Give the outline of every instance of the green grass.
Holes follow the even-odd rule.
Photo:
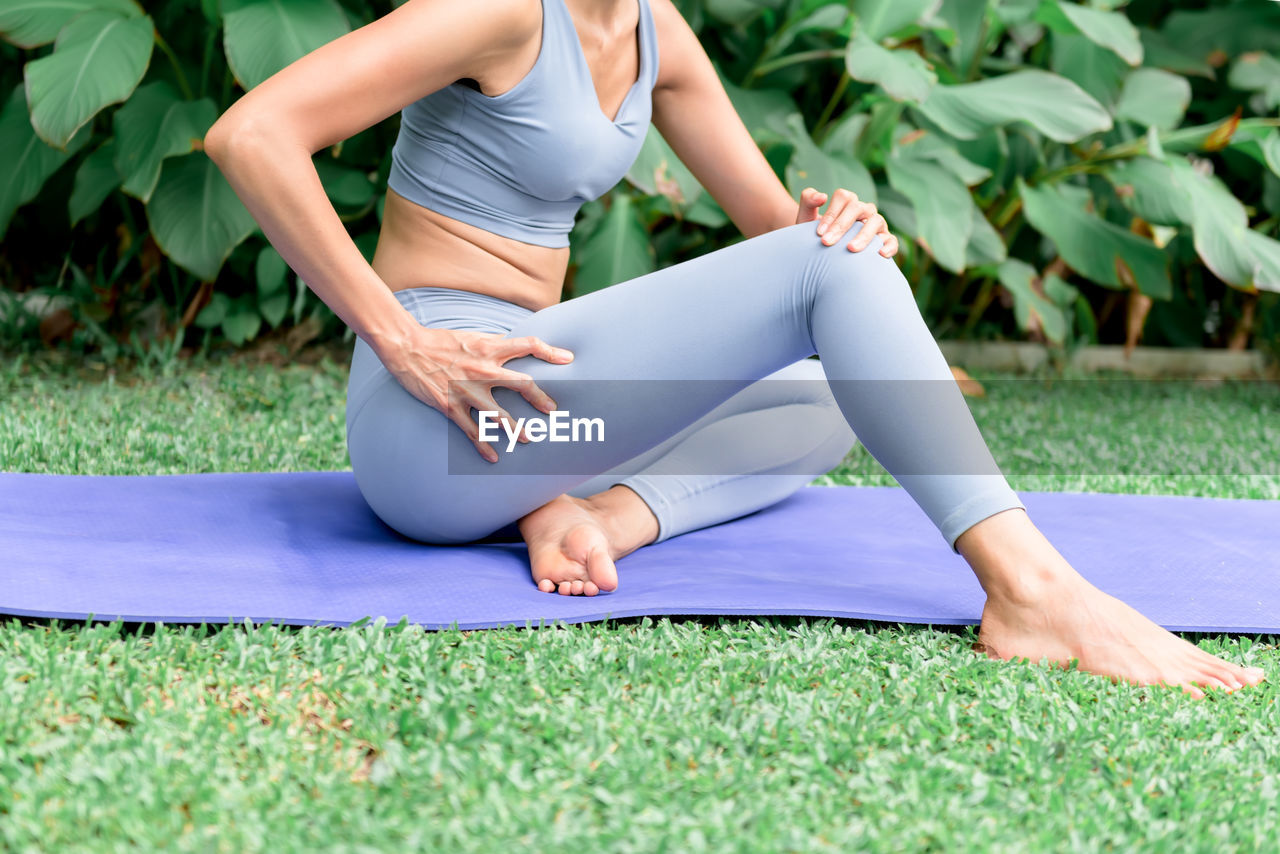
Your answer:
[[[434,632],[379,621],[354,628],[136,626],[12,620],[0,623],[0,850],[129,850],[167,845],[178,850],[526,850],[720,852],[907,850],[1213,851],[1270,849],[1280,829],[1275,803],[1280,785],[1276,637],[1187,636],[1207,651],[1270,671],[1272,682],[1196,702],[1176,689],[1134,686],[1044,665],[993,662],[970,650],[977,630],[800,618],[643,618],[564,627]],[[193,365],[170,375],[86,377],[73,369],[8,365],[0,374],[0,459],[7,470],[101,474],[344,468],[342,364],[277,367],[237,362]],[[1014,487],[1280,498],[1275,458],[1280,389],[1260,384],[1046,382],[983,377],[989,394],[970,406]],[[892,483],[859,450],[827,482]]]

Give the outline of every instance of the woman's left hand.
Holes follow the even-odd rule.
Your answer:
[[[853,192],[843,188],[836,189],[831,195],[831,203],[825,215],[819,215],[818,210],[828,199],[828,195],[813,188],[807,188],[802,191],[796,224],[822,219],[816,230],[825,245],[831,245],[840,240],[856,221],[863,221],[864,225],[848,245],[848,250],[856,252],[865,248],[876,234],[883,234],[883,246],[879,253],[885,257],[891,257],[897,252],[898,239],[889,233],[886,220],[879,214],[875,205],[859,201]]]

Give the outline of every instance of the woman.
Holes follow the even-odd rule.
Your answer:
[[[1085,581],[1038,532],[992,459],[892,257],[898,244],[875,209],[841,187],[792,200],[750,138],[693,32],[669,0],[494,0],[483,8],[455,0],[410,0],[395,11],[301,58],[241,98],[209,131],[204,145],[284,259],[357,335],[348,394],[348,446],[356,479],[375,513],[403,534],[432,543],[466,543],[515,522],[528,545],[533,577],[541,591],[591,595],[617,587],[616,561],[640,546],[765,507],[839,462],[857,436],[932,519],[952,549],[966,559],[988,595],[979,636],[989,657],[1042,659],[1141,684],[1237,688],[1260,681],[1263,672],[1224,662],[1166,631]],[[749,239],[569,302],[558,303],[568,258],[567,234],[582,203],[609,190],[631,166],[650,121]],[[403,110],[376,256],[366,264],[327,200],[310,155]],[[607,441],[500,443],[481,417],[528,418],[558,409],[612,424]],[[771,442],[739,441],[764,429]]]

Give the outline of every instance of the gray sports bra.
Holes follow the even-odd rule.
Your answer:
[[[403,108],[387,186],[414,203],[505,236],[541,246],[565,247],[580,205],[604,194],[621,180],[637,156],[651,120],[651,95],[658,71],[658,48],[649,0],[639,0],[640,73],[612,121],[602,111],[571,16],[563,0],[543,0],[542,44],[535,65],[513,88],[492,97],[457,81]]]

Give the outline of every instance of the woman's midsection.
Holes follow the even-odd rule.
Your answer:
[[[388,189],[379,239],[372,267],[393,291],[425,286],[453,288],[492,296],[535,311],[559,303],[570,250],[539,246],[504,237],[417,205]]]

